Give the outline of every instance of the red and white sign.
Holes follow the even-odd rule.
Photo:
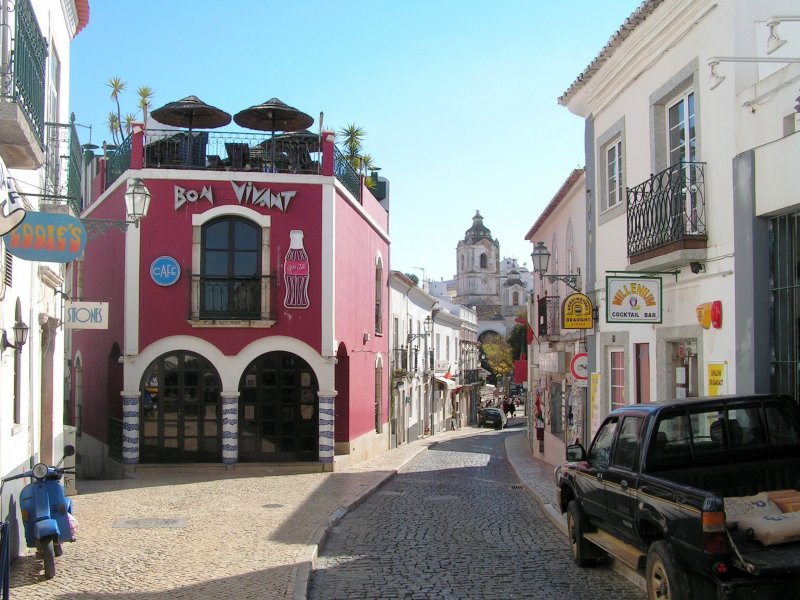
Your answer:
[[[570,371],[573,377],[577,380],[585,382],[588,378],[588,354],[585,352],[575,354],[570,362]]]

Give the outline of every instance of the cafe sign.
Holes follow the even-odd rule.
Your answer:
[[[594,327],[592,310],[592,303],[588,296],[580,293],[574,293],[566,297],[562,304],[561,311],[562,320],[561,329],[591,329]]]
[[[658,277],[626,277],[606,276],[606,321],[610,323],[662,323],[662,280]]]

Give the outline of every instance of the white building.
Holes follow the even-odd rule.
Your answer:
[[[704,0],[647,0],[632,14],[558,101],[586,121],[587,269],[583,278],[585,289],[599,307],[599,325],[589,342],[590,418],[592,430],[610,409],[623,404],[687,396],[774,391],[798,395],[798,307],[800,299],[798,232],[800,136],[795,101],[800,71],[798,63],[779,62],[781,57],[800,57],[800,9],[794,1]],[[770,55],[770,19],[793,18],[779,25],[779,35],[789,41]]]
[[[69,109],[70,42],[88,22],[89,12],[88,0],[1,0],[0,5],[0,29],[5,32],[0,38],[0,174],[0,211],[5,218],[13,208],[21,206],[27,213],[21,227],[34,222],[39,212],[77,213],[73,183],[82,157]],[[4,345],[0,349],[0,381],[3,385],[0,406],[0,476],[5,477],[28,469],[36,462],[51,463],[62,458],[64,442],[64,335],[61,310],[63,297],[59,295],[64,281],[65,264],[19,258],[8,251],[13,230],[0,240],[0,328],[13,343],[13,327],[25,325],[29,328],[26,344],[15,348]],[[13,536],[12,557],[20,554],[19,540],[24,539],[19,511],[19,493],[26,480],[16,480],[4,486],[0,503],[0,520],[9,520],[18,531]]]
[[[529,352],[529,388],[531,392],[533,409],[529,417],[536,424],[536,415],[541,415],[540,427],[536,428],[536,443],[532,444],[535,454],[554,465],[564,461],[566,444],[574,442],[576,438],[586,440],[583,422],[587,393],[586,380],[574,377],[573,359],[588,350],[585,330],[563,329],[560,317],[562,303],[570,295],[577,291],[561,279],[540,279],[535,277],[529,320],[535,336]],[[555,275],[575,275],[575,288],[582,289],[580,275],[586,271],[586,185],[584,169],[575,169],[570,174],[524,238],[535,244],[541,241],[551,254],[547,273]]]
[[[469,403],[461,400],[462,389],[467,398],[469,390],[464,390],[467,377],[464,373],[467,360],[471,360],[476,371],[477,352],[472,352],[467,359],[467,349],[476,346],[477,333],[477,320],[474,311],[428,294],[405,275],[393,270],[390,274],[390,347],[392,352],[390,386],[390,414],[392,445],[398,445],[440,432],[452,426],[454,413],[456,426],[467,423]]]

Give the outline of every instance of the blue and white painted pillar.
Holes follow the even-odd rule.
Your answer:
[[[222,411],[222,462],[225,464],[234,464],[238,462],[238,403],[240,392],[236,391],[235,392],[221,391]]]
[[[139,460],[140,418],[140,399],[141,391],[121,391],[122,401],[122,460],[123,464],[138,464]]]
[[[319,402],[319,462],[324,463],[333,464],[334,460],[335,435],[334,431],[335,419],[335,398],[338,392],[318,392]]]

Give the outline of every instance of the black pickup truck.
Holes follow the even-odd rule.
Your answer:
[[[775,599],[800,598],[800,542],[765,546],[726,524],[725,498],[744,497],[777,490],[800,489],[800,411],[788,396],[756,395],[697,398],[628,406],[612,411],[600,426],[587,452],[580,444],[567,447],[567,462],[556,469],[559,508],[566,516],[572,557],[581,567],[603,560],[608,555],[644,574],[649,599],[678,600],[713,599]]]

